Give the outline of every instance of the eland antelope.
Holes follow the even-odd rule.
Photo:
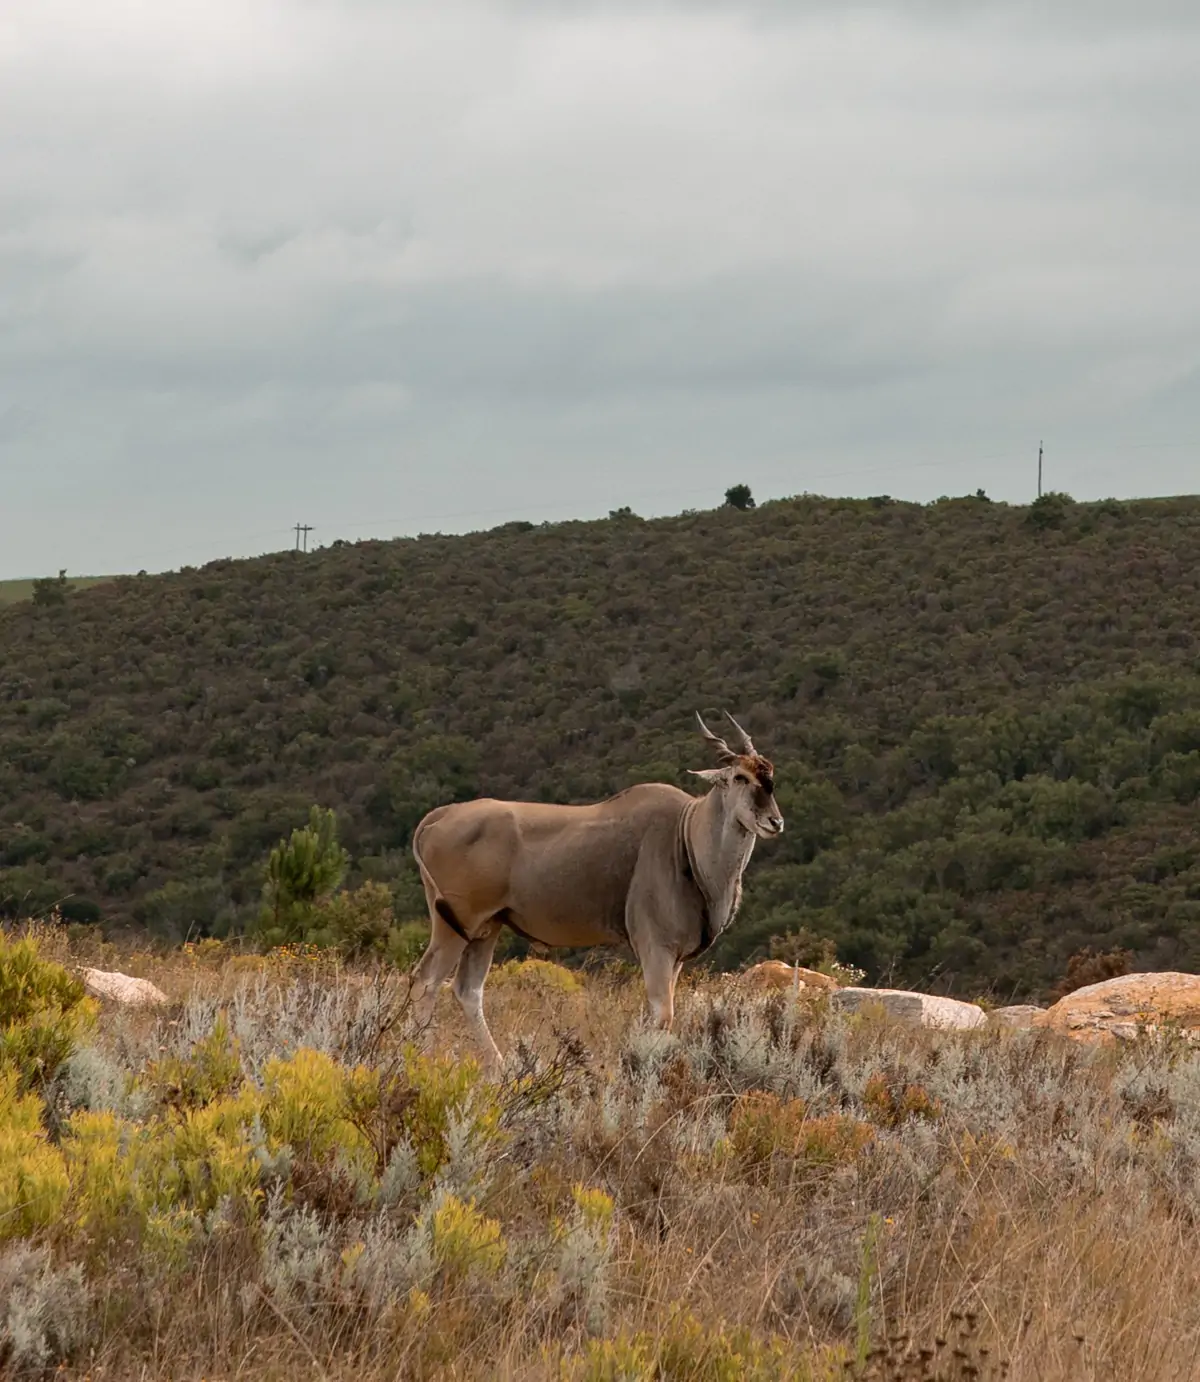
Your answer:
[[[413,850],[427,896],[432,932],[428,947],[413,971],[412,990],[418,1022],[427,1025],[439,989],[453,974],[455,994],[490,1065],[502,1059],[483,1015],[482,989],[500,932],[505,927],[546,946],[575,947],[628,943],[640,962],[653,1019],[664,1029],[672,1023],[674,990],[683,962],[705,952],[732,921],[741,900],[742,876],[757,839],[780,836],[785,826],[774,796],[774,768],[730,715],[740,748],[733,750],[697,717],[702,735],[716,750],[721,767],[692,771],[711,785],[701,798],[664,783],[637,784],[598,804],[564,805],[483,799],[437,807],[422,819],[413,835]]]

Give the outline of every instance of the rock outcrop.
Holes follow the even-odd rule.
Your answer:
[[[986,1015],[989,1024],[1014,1028],[1027,1028],[1033,1025],[1034,1019],[1046,1010],[1036,1005],[1010,1005],[988,1011]]]
[[[831,1006],[842,1011],[853,1012],[878,1004],[894,1019],[908,1025],[944,1029],[966,1030],[984,1026],[988,1018],[978,1005],[948,998],[912,991],[850,987],[837,990],[831,996]]]
[[[1142,1029],[1154,1030],[1169,1025],[1200,1041],[1200,975],[1177,972],[1153,972],[1119,976],[1077,989],[1034,1018],[1032,1027],[1059,1032],[1083,1042],[1108,1042],[1134,1039]]]
[[[94,996],[129,1006],[163,1005],[169,1002],[168,996],[148,980],[119,973],[87,968],[82,971],[81,978],[87,991]]]
[[[768,960],[750,967],[740,977],[742,984],[761,990],[775,990],[792,989],[829,991],[838,989],[836,981],[823,973],[802,967],[792,966],[778,960]]]

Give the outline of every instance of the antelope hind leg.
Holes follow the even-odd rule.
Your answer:
[[[432,916],[430,941],[425,952],[412,971],[410,992],[414,1005],[414,1018],[427,1048],[431,1038],[429,1027],[439,990],[455,971],[468,944],[431,908]]]
[[[463,951],[454,981],[453,990],[477,1042],[483,1050],[486,1068],[495,1073],[502,1065],[503,1057],[490,1032],[483,1011],[483,989],[501,927],[497,925],[490,933],[469,942]]]

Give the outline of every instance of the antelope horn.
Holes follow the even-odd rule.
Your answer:
[[[702,735],[715,746],[719,754],[724,758],[731,760],[737,757],[724,740],[712,732],[707,726],[697,711],[696,716]]]
[[[756,750],[750,737],[727,710],[725,713],[726,717],[737,732],[742,741],[744,753],[751,755],[756,755]]]

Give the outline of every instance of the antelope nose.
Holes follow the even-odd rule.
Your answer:
[[[769,822],[774,831],[778,834],[783,832],[784,826],[784,820],[781,816],[770,817]]]

